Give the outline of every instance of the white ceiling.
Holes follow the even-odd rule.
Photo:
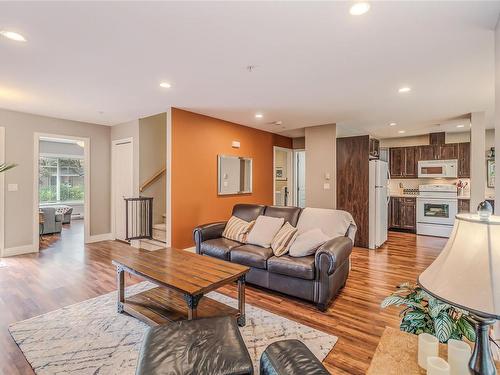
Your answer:
[[[355,18],[348,13],[351,2],[148,2],[98,2],[41,2],[32,3],[0,2],[0,28],[21,32],[28,41],[23,44],[0,38],[0,107],[14,110],[111,125],[161,112],[170,106],[178,107],[274,132],[285,132],[302,127],[336,122],[344,134],[370,133],[380,137],[399,136],[397,129],[407,129],[407,135],[420,132],[445,120],[474,111],[487,111],[490,125],[492,120],[494,97],[494,30],[500,10],[500,2],[457,2],[451,1],[371,2],[371,11]],[[396,91],[403,85],[412,86],[412,92],[403,95]],[[159,88],[160,80],[172,83],[171,89]],[[264,118],[260,120],[254,118],[255,112],[263,112]],[[244,68],[254,64],[256,68],[251,74]],[[395,128],[387,125],[392,121],[399,123]],[[280,119],[284,125],[270,125]]]

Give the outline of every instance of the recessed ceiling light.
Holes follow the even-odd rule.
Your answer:
[[[405,130],[399,130],[398,133],[400,134],[404,134],[405,132]]]
[[[13,31],[3,30],[1,30],[0,32],[0,36],[1,35],[9,39],[20,42],[26,42],[26,40],[24,36],[20,34]]]
[[[255,113],[255,118],[263,118],[263,114],[259,113],[257,113],[256,115]]]
[[[411,91],[411,88],[409,87],[403,87],[399,88],[398,92],[401,93],[406,93]]]
[[[459,128],[464,128],[464,125],[462,124],[460,124],[455,127]]]
[[[171,84],[167,82],[161,82],[160,85],[160,87],[165,88],[171,88]]]
[[[392,122],[388,124],[390,125],[388,126],[395,126],[398,124],[394,122]]]
[[[350,14],[356,16],[364,14],[368,12],[370,8],[370,4],[367,2],[358,2],[354,4],[353,4],[350,9]]]

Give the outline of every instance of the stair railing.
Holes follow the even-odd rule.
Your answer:
[[[136,198],[124,198],[126,206],[126,239],[127,241],[143,239],[152,239],[153,225],[153,198],[147,197],[140,197]]]

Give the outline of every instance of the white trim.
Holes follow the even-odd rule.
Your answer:
[[[2,257],[7,257],[25,254],[32,253],[37,253],[38,251],[38,247],[34,248],[32,244],[28,244],[30,245],[26,245],[3,249]]]
[[[115,180],[115,173],[116,169],[115,164],[116,162],[115,157],[114,148],[118,145],[126,143],[132,143],[132,160],[135,161],[135,155],[136,151],[134,145],[134,137],[128,137],[111,141],[111,198],[110,196],[111,202],[111,230],[112,240],[116,239],[115,206],[114,198]],[[136,187],[135,184],[135,178],[133,178],[133,185],[134,191]],[[132,165],[132,170],[134,169],[134,165]]]
[[[283,151],[287,153],[287,184],[289,188],[289,194],[290,199],[288,201],[288,206],[292,206],[295,199],[294,200],[295,195],[293,189],[293,177],[295,173],[295,169],[293,161],[294,151],[293,149],[276,146],[273,146],[273,173],[272,177],[273,185],[273,205],[276,205],[276,180],[275,176],[276,170],[276,166],[275,159],[276,151]]]
[[[303,149],[293,149],[293,186],[292,188],[294,192],[293,197],[294,197],[293,202],[294,206],[298,207],[298,200],[299,198],[297,193],[298,189],[297,168],[298,159],[298,155],[300,152],[304,152],[307,150]]]
[[[84,159],[84,155],[65,154],[53,153],[46,153],[40,152],[39,155],[43,157],[65,158],[80,159]]]
[[[5,256],[5,173],[1,173],[0,176],[0,222],[1,220],[0,227],[0,257]],[[6,153],[5,148],[5,128],[0,126],[0,163],[5,163],[5,157]]]
[[[90,236],[86,242],[87,243],[92,243],[104,241],[109,241],[114,240],[114,238],[113,233],[109,232],[111,233],[107,233],[95,235]]]
[[[166,117],[167,121],[166,128],[166,191],[166,242],[165,246],[170,248],[172,241],[172,195],[171,191],[172,175],[171,173],[172,169],[172,136],[173,132],[172,123],[172,108],[170,107],[166,112]]]
[[[38,253],[39,245],[39,224],[38,220],[39,204],[39,186],[38,182],[39,170],[39,154],[40,156],[39,144],[40,138],[48,138],[69,139],[84,142],[84,210],[84,243],[88,243],[90,239],[90,227],[91,223],[90,210],[90,181],[91,167],[90,163],[91,145],[89,137],[81,137],[65,135],[60,135],[36,132],[34,133],[33,160],[33,240],[33,249]]]

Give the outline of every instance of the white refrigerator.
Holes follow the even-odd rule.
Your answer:
[[[376,249],[385,243],[387,239],[388,227],[388,206],[390,197],[389,196],[388,183],[389,175],[387,162],[379,160],[370,160],[369,163],[369,249]]]

